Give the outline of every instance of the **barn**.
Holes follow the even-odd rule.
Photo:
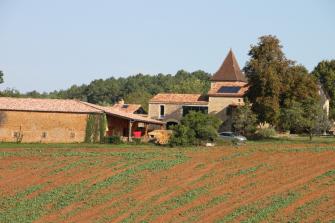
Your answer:
[[[51,99],[20,98],[0,97],[0,142],[14,142],[18,141],[25,142],[60,143],[84,142],[89,117],[93,115],[105,115],[108,123],[104,134],[108,136],[119,136],[131,140],[136,132],[136,137],[146,135],[149,130],[147,126],[156,126],[160,127],[164,124],[159,121],[148,118],[135,114],[128,113],[111,107],[100,106],[77,100]]]

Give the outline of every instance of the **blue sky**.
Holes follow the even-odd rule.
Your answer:
[[[259,0],[248,1],[198,0],[134,0],[110,1],[60,0],[55,1],[47,0],[0,0],[0,69],[5,73],[5,83],[0,85],[0,90],[8,87],[17,89],[23,92],[34,90],[45,91],[65,89],[74,84],[88,83],[94,79],[125,76],[141,73],[147,74],[174,73],[181,68],[190,71],[201,69],[211,73],[217,70],[231,47],[234,52],[242,68],[248,59],[247,54],[251,44],[256,44],[259,36],[267,34],[276,35],[281,41],[287,57],[301,63],[311,70],[323,59],[335,59],[335,1],[327,0],[312,1],[292,0],[273,1]]]

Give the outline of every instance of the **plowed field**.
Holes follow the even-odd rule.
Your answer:
[[[218,148],[184,149],[158,148],[116,148],[112,149],[72,148],[40,148],[0,149],[0,222],[41,222],[188,222],[335,222],[335,144],[252,144],[237,148],[228,146]]]

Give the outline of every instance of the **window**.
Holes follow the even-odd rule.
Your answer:
[[[47,136],[47,132],[42,132],[42,138],[46,138]]]
[[[219,135],[227,137],[231,137],[235,135],[231,132],[221,132],[223,133],[219,133]]]
[[[183,111],[183,114],[181,115],[185,116],[186,115],[191,111],[201,112],[205,114],[208,114],[208,107],[204,106],[184,106],[182,107]]]
[[[230,106],[226,108],[226,115],[228,116],[232,115],[232,107]]]
[[[160,116],[161,118],[165,116],[165,106],[164,105],[160,105]]]

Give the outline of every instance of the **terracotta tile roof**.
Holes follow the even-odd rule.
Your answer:
[[[80,102],[93,108],[94,108],[98,109],[108,114],[123,118],[130,120],[154,124],[163,125],[164,123],[160,121],[153,119],[145,117],[144,117],[140,115],[129,113],[123,111],[112,107],[108,107],[102,106],[97,105],[86,102]]]
[[[239,81],[246,82],[246,79],[240,68],[233,52],[230,50],[223,63],[217,72],[212,76],[211,80],[214,81]]]
[[[215,82],[217,83],[213,83],[211,88],[208,93],[209,96],[234,97],[243,97],[248,89],[249,87],[247,83],[243,82]],[[219,90],[223,87],[240,87],[240,89],[235,93],[220,93]]]
[[[47,99],[25,98],[18,98],[0,97],[0,110],[7,111],[23,111],[46,112],[52,112],[75,113],[105,113],[116,116],[131,120],[144,122],[149,123],[162,125],[163,122],[148,118],[138,115],[125,112],[118,109],[96,105],[89,103],[76,100],[54,99]]]
[[[141,105],[139,104],[115,104],[111,107],[117,109],[118,109],[125,112],[129,113],[133,113],[137,111],[137,110],[141,108]]]
[[[0,97],[0,110],[30,111],[53,112],[79,113],[102,113],[102,111],[91,107],[89,107],[76,100],[52,99],[48,99],[26,98],[20,98]]]
[[[190,104],[203,105],[207,105],[208,103],[208,99],[200,94],[182,94],[164,93],[160,93],[156,95],[148,102],[151,103],[164,103],[169,104],[167,103],[176,104]]]

